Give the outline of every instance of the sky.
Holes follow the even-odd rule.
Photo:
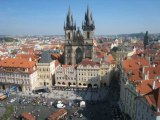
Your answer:
[[[135,33],[144,32],[147,30],[151,33],[160,33],[160,0],[0,0],[0,35],[64,35],[64,29],[63,31],[64,21],[65,21],[69,6],[70,6],[73,16],[74,22],[75,20],[78,28],[78,25],[81,29],[82,22],[84,19],[85,12],[87,8],[87,4],[92,12],[93,18],[95,22],[95,35],[113,35],[125,33]]]

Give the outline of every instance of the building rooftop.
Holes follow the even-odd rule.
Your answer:
[[[35,62],[24,59],[14,58],[6,58],[8,59],[1,60],[0,63],[0,67],[5,67],[20,68],[30,68],[34,67],[36,63]]]
[[[25,120],[36,120],[34,116],[30,113],[25,112],[20,115],[22,119],[23,118]]]
[[[40,58],[39,63],[51,63],[54,59],[53,57],[52,59],[52,54],[54,54],[54,50],[46,50],[48,51],[43,51],[41,55],[41,60]]]

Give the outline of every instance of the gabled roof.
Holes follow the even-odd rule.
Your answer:
[[[0,67],[11,67],[15,68],[13,67],[18,68],[33,68],[31,67],[35,66],[36,63],[35,62],[24,59],[14,58],[6,58],[8,59],[1,60],[0,63]]]
[[[48,51],[43,51],[42,55],[41,53],[41,58],[39,62],[40,63],[50,63],[54,60],[56,59],[52,58],[52,54],[54,54],[54,51],[50,50],[46,50]]]
[[[32,61],[36,61],[38,58],[39,57],[34,54],[18,54],[17,53],[16,58],[23,59],[27,59],[28,61],[31,57]]]
[[[98,66],[100,65],[90,59],[86,58],[88,59],[84,59],[80,64],[79,62],[78,67],[80,65],[85,66],[89,65],[93,67],[96,65]]]
[[[153,90],[145,95],[144,96],[149,104],[152,106],[156,113],[158,108],[160,111],[160,87],[158,88]]]
[[[60,109],[57,111],[52,113],[48,118],[48,120],[58,120],[60,117],[61,116],[68,113],[67,112],[65,109]]]
[[[136,85],[136,91],[141,94],[143,95],[148,93],[152,91],[153,82],[155,81],[155,85],[157,89],[158,88],[160,87],[160,83],[159,80],[143,80],[136,83],[137,87]]]
[[[36,120],[34,116],[32,114],[25,112],[21,114],[21,117],[25,120]]]

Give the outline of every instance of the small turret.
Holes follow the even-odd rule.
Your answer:
[[[150,44],[149,43],[148,31],[146,31],[146,33],[144,37],[144,49],[146,49],[146,46]]]

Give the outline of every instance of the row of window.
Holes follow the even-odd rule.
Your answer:
[[[98,73],[90,74],[89,72],[88,74],[86,73],[83,74],[82,72],[81,74],[79,73],[80,76],[87,76],[85,75],[90,76],[98,76]]]
[[[25,80],[21,81],[23,80],[14,80],[12,79],[8,80],[0,79],[0,82],[10,83],[19,84],[29,84],[29,81]]]
[[[48,75],[39,75],[39,78],[50,78],[50,76]]]
[[[76,80],[76,78],[70,77],[65,78],[63,77],[57,77],[57,80]]]
[[[98,78],[87,78],[89,79],[85,78],[80,78],[77,80],[82,81],[92,81],[93,82],[98,81]]]
[[[56,70],[57,75],[59,73],[63,74],[61,73],[66,74],[74,74],[74,70],[72,73],[71,71],[69,72],[57,71]]]
[[[1,76],[5,77],[3,76],[16,77],[29,77],[29,74],[23,74],[11,73],[0,73],[0,77]]]
[[[47,68],[40,68],[37,70],[41,72],[41,71],[45,72],[43,71],[49,71],[51,69]]]

